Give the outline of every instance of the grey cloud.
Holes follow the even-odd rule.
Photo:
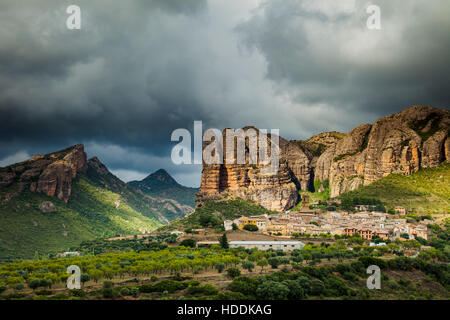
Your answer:
[[[85,147],[88,157],[97,156],[102,162],[107,163],[110,170],[125,181],[140,180],[158,169],[163,168],[167,171],[180,183],[191,186],[199,186],[199,181],[198,177],[201,172],[201,165],[188,164],[176,165],[171,162],[170,157],[170,152],[166,153],[161,153],[157,155],[149,154],[148,151],[130,147],[110,144],[101,144],[94,142],[86,142]]]
[[[279,128],[283,137],[300,139],[327,130],[348,131],[360,123],[371,122],[383,115],[397,111],[412,104],[430,104],[447,108],[450,99],[447,87],[449,76],[448,2],[433,0],[423,4],[418,1],[375,1],[382,6],[383,31],[365,30],[365,2],[312,0],[275,0],[262,2],[256,10],[257,1],[202,0],[144,0],[124,1],[116,0],[76,1],[82,11],[82,29],[76,32],[65,28],[66,7],[74,1],[40,0],[0,1],[0,160],[22,151],[31,154],[51,152],[72,144],[84,142],[89,156],[96,155],[123,178],[147,174],[162,167],[186,184],[199,185],[200,166],[174,166],[170,160],[170,134],[176,127],[192,130],[193,120],[202,120],[205,128],[235,128],[251,125],[266,129]]]
[[[291,95],[296,102],[310,104],[325,104],[339,107],[343,111],[355,111],[360,112],[376,110],[378,117],[414,104],[428,104],[447,108],[450,95],[445,84],[450,82],[450,64],[447,58],[450,54],[450,39],[448,35],[450,20],[447,14],[450,8],[448,1],[382,1],[373,2],[381,7],[382,31],[373,31],[366,28],[367,15],[365,10],[368,3],[348,0],[346,10],[324,13],[324,4],[331,5],[332,1],[296,1],[275,0],[263,2],[255,15],[237,27],[248,47],[258,50],[266,59],[268,64],[267,77],[272,80]]]
[[[0,167],[10,165],[10,164],[19,162],[24,161],[30,158],[30,155],[25,151],[21,150],[13,154],[2,159],[0,159]]]

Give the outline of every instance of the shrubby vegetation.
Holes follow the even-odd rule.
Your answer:
[[[371,296],[380,298],[395,294],[403,293],[404,295],[412,293],[408,287],[409,280],[402,279],[398,281],[390,280],[385,276],[382,282],[387,281],[382,291],[376,291],[369,292],[365,286],[365,280],[367,279],[366,268],[371,264],[379,265],[384,271],[389,270],[410,271],[419,270],[444,286],[449,291],[449,285],[450,267],[445,264],[431,263],[420,260],[401,257],[386,261],[378,258],[368,257],[360,257],[358,261],[326,267],[302,267],[296,272],[279,271],[274,273],[253,278],[242,276],[234,278],[227,288],[232,292],[241,294],[241,298],[250,299],[277,300],[291,300],[306,299],[310,297],[356,299],[366,299]],[[416,288],[414,294],[427,297],[426,292],[421,292],[420,288]]]
[[[440,166],[432,168],[423,168],[417,172],[411,175],[391,174],[368,185],[346,193],[340,197],[372,197],[381,200],[387,208],[392,210],[395,206],[400,205],[409,208],[411,203],[413,212],[426,213],[446,213],[450,212],[450,202],[447,200],[450,199],[450,162],[443,162]]]
[[[241,261],[232,251],[203,249],[191,249],[180,247],[173,247],[157,251],[110,253],[101,255],[67,258],[63,259],[17,262],[0,265],[0,286],[16,287],[20,283],[26,283],[28,287],[34,290],[41,288],[49,288],[58,283],[65,283],[69,275],[66,270],[69,265],[77,265],[81,267],[82,273],[95,282],[105,279],[110,281],[117,278],[122,279],[126,277],[150,276],[165,273],[176,274],[182,272],[189,272],[213,270],[217,264],[222,264],[226,267],[236,265]],[[104,284],[104,289],[111,289],[110,285],[107,280]]]
[[[384,206],[382,201],[376,198],[364,196],[356,196],[346,194],[341,196],[340,195],[341,203],[340,208],[347,211],[353,211],[355,210],[355,206],[360,205],[367,205],[372,211],[372,209],[376,211],[386,212],[386,208]]]
[[[70,248],[69,251],[77,251],[83,254],[101,254],[111,252],[136,251],[134,252],[147,251],[158,251],[167,248],[168,244],[176,243],[177,236],[173,234],[166,233],[158,235],[152,236],[147,236],[138,240],[136,236],[135,239],[114,240],[113,241],[102,239],[83,241],[80,245]]]
[[[242,200],[243,199],[232,199],[234,200],[218,201],[210,201],[212,200],[205,201],[203,205],[187,217],[177,221],[172,222],[170,227],[162,227],[161,231],[170,228],[178,228],[182,227],[182,231],[186,228],[202,228],[206,227],[215,228],[221,230],[223,229],[223,220],[232,220],[244,215],[248,216],[252,215],[275,214],[276,212],[271,211],[254,202]]]
[[[286,252],[279,250],[262,251],[240,248],[224,249],[219,246],[208,248],[171,247],[137,252],[130,250],[120,242],[117,246],[127,251],[68,258],[14,262],[0,265],[0,299],[134,299],[138,298],[171,299],[282,299],[292,300],[305,299],[380,299],[389,298],[414,299],[449,298],[450,280],[450,252],[448,244],[450,226],[448,222],[444,227],[432,225],[432,238],[428,241],[423,239],[391,242],[381,247],[370,247],[359,237],[337,239],[334,243],[306,244],[303,249]],[[80,266],[84,285],[92,289],[73,290],[56,293],[64,286],[68,276],[66,267],[73,264]],[[382,290],[367,290],[366,285],[367,274],[365,269],[370,265],[378,265],[382,271]],[[417,258],[402,257],[404,250],[419,249],[423,245],[430,245],[431,249],[421,250]],[[208,282],[211,276],[222,283]],[[206,277],[196,275],[208,272]],[[352,246],[353,250],[348,250],[347,246]]]
[[[245,225],[244,225],[243,229],[249,231],[254,232],[258,231],[258,227],[256,225],[252,224],[247,224]]]

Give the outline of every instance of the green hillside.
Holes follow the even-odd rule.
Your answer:
[[[115,236],[119,234],[133,235],[151,231],[171,221],[185,216],[192,209],[181,205],[173,200],[148,196],[138,189],[127,184],[111,173],[106,166],[95,157],[87,161],[82,145],[76,145],[51,154],[37,156],[24,162],[11,165],[1,169],[3,174],[0,178],[0,261],[21,258],[33,258],[36,252],[41,255],[55,254],[77,246],[83,241]],[[32,185],[42,176],[52,171],[50,180],[57,179],[57,187],[63,187],[64,191],[60,191],[66,196],[67,203],[55,196],[47,196],[45,192],[32,192]],[[80,167],[75,178],[66,184],[69,165]],[[56,211],[41,210],[40,205],[47,200],[55,207]]]
[[[180,228],[185,228],[194,227],[192,228],[208,227],[217,228],[223,226],[223,220],[231,220],[243,216],[249,216],[267,214],[275,214],[276,212],[267,209],[257,203],[236,198],[231,200],[222,200],[218,201],[210,200],[204,202],[202,206],[196,209],[193,213],[182,219],[171,222],[169,226],[162,227],[161,230]]]
[[[144,179],[140,181],[132,181],[128,184],[139,189],[144,193],[150,196],[154,196],[167,199],[171,199],[177,201],[179,204],[189,206],[193,208],[195,207],[195,195],[199,189],[195,188],[191,188],[183,186],[178,183],[164,170],[160,169]]]
[[[72,186],[72,196],[67,204],[55,197],[49,197],[45,195],[24,191],[17,197],[5,202],[0,202],[0,260],[4,260],[16,258],[32,258],[37,250],[40,255],[60,252],[77,245],[82,241],[103,237],[109,237],[119,234],[137,234],[141,228],[152,230],[162,225],[158,220],[144,216],[125,201],[121,201],[117,209],[115,202],[119,198],[119,194],[97,186],[85,175],[75,180]],[[57,212],[43,213],[38,206],[44,201],[50,201],[57,207]]]
[[[362,187],[356,190],[342,194],[340,198],[348,196],[353,197],[368,197],[377,198],[384,202],[388,209],[392,208],[399,205],[409,209],[411,205],[413,211],[419,213],[450,213],[450,163],[444,161],[440,166],[433,168],[424,168],[411,175],[392,174],[374,182],[367,186]]]
[[[120,198],[124,200],[137,211],[150,218],[155,219],[163,224],[167,224],[169,221],[184,217],[187,213],[192,211],[192,208],[185,208],[176,201],[159,196],[158,195],[150,196],[139,189],[124,182],[110,172],[103,163],[100,162],[98,158],[94,157],[88,161],[88,168],[87,173],[93,184],[99,187],[104,188],[113,192],[120,194]]]

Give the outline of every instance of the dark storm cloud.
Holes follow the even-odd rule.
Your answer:
[[[261,128],[280,128],[281,135],[290,138],[305,138],[318,132],[330,130],[348,131],[360,123],[369,122],[413,104],[430,104],[447,108],[450,99],[447,87],[450,81],[448,1],[376,1],[382,8],[382,31],[370,31],[366,27],[365,1],[284,0],[260,1],[199,0],[63,1],[50,0],[19,1],[7,0],[0,3],[0,166],[25,159],[29,155],[54,151],[76,143],[85,143],[89,156],[97,156],[121,177],[128,180],[142,177],[163,166],[181,182],[198,185],[200,168],[196,166],[174,166],[170,160],[170,134],[176,127],[192,130],[193,120],[203,120],[204,129],[254,125]],[[66,29],[66,6],[78,4],[82,11],[82,29],[75,31]]]
[[[366,110],[380,116],[397,111],[414,104],[425,104],[447,108],[450,97],[448,86],[450,82],[450,36],[449,2],[444,0],[420,1],[374,1],[381,9],[382,30],[370,30],[365,27],[368,16],[366,9],[368,2],[352,0],[336,1],[334,5],[329,1],[308,1],[274,0],[263,2],[252,18],[238,26],[237,30],[243,34],[244,40],[249,48],[255,48],[265,57],[268,64],[267,76],[280,86],[280,90],[287,90],[296,102],[315,105],[322,104],[339,107],[344,111],[354,110],[360,112]]]
[[[169,140],[171,131],[176,128],[188,126],[194,119],[195,111],[198,105],[197,93],[190,78],[198,67],[198,61],[191,61],[182,53],[192,39],[181,32],[188,24],[195,23],[196,16],[207,8],[205,1],[136,1],[129,5],[122,1],[81,1],[77,3],[82,9],[82,29],[78,31],[66,30],[65,23],[67,16],[65,9],[70,2],[44,1],[6,2],[1,4],[0,99],[2,148],[0,156],[10,155],[12,151],[23,148],[29,152],[48,152],[72,143],[95,141],[99,143],[130,146],[135,149],[149,149],[154,153],[170,154]],[[149,170],[154,169],[152,164],[147,164]],[[122,166],[126,163],[127,159],[122,159]]]

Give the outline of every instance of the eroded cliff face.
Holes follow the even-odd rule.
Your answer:
[[[399,113],[381,118],[373,124],[363,124],[346,134],[335,132],[328,132],[317,135],[305,141],[288,141],[280,137],[280,167],[276,174],[268,176],[260,174],[261,165],[242,164],[203,165],[201,188],[197,197],[198,203],[207,198],[222,198],[229,195],[255,201],[269,209],[279,211],[291,208],[298,200],[298,190],[313,190],[314,180],[328,181],[332,198],[344,192],[350,191],[371,183],[392,173],[411,174],[424,167],[434,167],[450,159],[450,111],[424,106],[414,106]]]
[[[278,171],[274,172],[264,172],[263,168],[269,168],[270,164],[263,164],[260,160],[255,164],[251,164],[249,158],[249,146],[250,140],[246,139],[245,145],[246,151],[245,164],[236,164],[237,152],[232,155],[227,155],[225,129],[222,134],[223,140],[223,164],[209,164],[203,163],[201,186],[196,199],[196,205],[200,206],[205,199],[218,199],[230,197],[239,197],[248,200],[255,201],[270,210],[280,211],[285,210],[295,205],[298,199],[298,187],[306,186],[310,178],[309,162],[307,157],[297,145],[279,137],[280,154]],[[254,128],[248,127],[243,129],[245,133],[249,129],[254,130],[266,140],[270,149],[270,138]],[[210,144],[204,143],[204,149]],[[259,154],[259,143],[256,150]],[[238,142],[235,141],[235,148]]]
[[[318,161],[317,177],[324,179],[328,177],[331,189],[331,197],[335,197],[344,192],[353,190],[363,185],[369,184],[392,173],[411,174],[417,171],[421,168],[437,166],[444,161],[449,160],[448,147],[450,120],[449,111],[425,106],[415,106],[396,114],[381,118],[372,125],[363,125],[353,130],[333,147],[322,154]]]
[[[49,196],[55,196],[67,202],[71,194],[72,180],[76,178],[77,174],[81,172],[86,174],[87,166],[86,154],[84,151],[84,146],[80,144],[68,148],[58,152],[46,155],[38,155],[34,156],[29,160],[7,167],[1,168],[0,175],[0,189],[7,188],[17,181],[19,188],[17,191],[5,194],[5,199],[13,197],[28,188],[33,192],[44,193]]]

